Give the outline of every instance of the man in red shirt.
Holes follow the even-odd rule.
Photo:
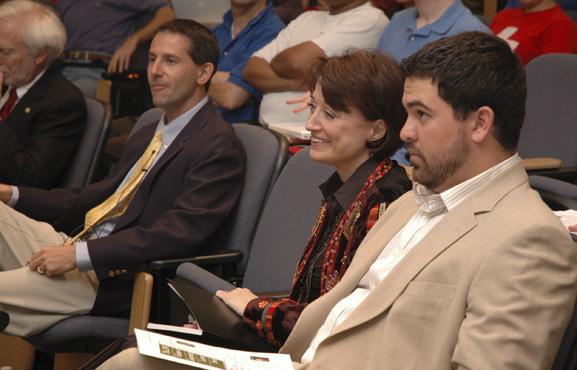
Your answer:
[[[496,14],[491,24],[491,30],[498,36],[507,41],[520,58],[523,64],[527,64],[531,60],[540,55],[550,53],[577,53],[577,26],[563,11],[554,0],[520,0],[520,7],[506,9]]]

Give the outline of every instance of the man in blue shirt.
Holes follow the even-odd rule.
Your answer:
[[[284,24],[274,12],[271,5],[267,4],[267,0],[259,0],[245,1],[231,0],[231,9],[223,16],[223,22],[215,27],[213,31],[217,38],[220,46],[220,62],[218,66],[218,70],[212,80],[208,95],[215,105],[219,107],[224,118],[231,123],[252,121],[257,119],[261,93],[242,78],[242,72],[251,55],[275,38],[280,31],[284,28]]]
[[[461,0],[441,0],[434,2],[427,0],[414,0],[415,6],[395,13],[390,22],[383,32],[378,44],[378,49],[389,54],[400,63],[404,59],[421,49],[424,45],[442,38],[468,31],[480,31],[490,33],[489,29],[462,4]],[[407,151],[405,146],[397,152],[393,158],[401,164],[410,164],[405,157]]]
[[[415,7],[408,8],[396,13],[392,18],[390,23],[383,32],[379,41],[378,49],[386,52],[400,62],[417,51],[430,42],[466,31],[475,31],[490,32],[490,30],[462,4],[461,0],[445,0],[433,2],[426,0],[415,0]]]

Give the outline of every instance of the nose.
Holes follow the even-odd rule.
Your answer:
[[[417,138],[416,127],[414,123],[412,121],[410,117],[408,117],[405,122],[400,132],[400,137],[402,141],[406,143],[410,143],[415,142]]]
[[[311,132],[320,130],[320,124],[319,124],[317,115],[318,110],[311,110],[311,111],[305,125],[305,129]]]
[[[150,60],[148,64],[148,72],[149,76],[157,76],[161,74],[161,67],[159,59],[155,59],[157,60]]]

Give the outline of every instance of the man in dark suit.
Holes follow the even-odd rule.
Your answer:
[[[149,57],[148,76],[155,105],[165,110],[160,122],[152,122],[135,133],[128,142],[120,159],[105,179],[80,190],[55,189],[51,191],[5,185],[0,186],[0,301],[11,318],[6,332],[15,335],[26,336],[42,330],[67,317],[80,314],[121,315],[128,313],[132,281],[137,268],[148,260],[163,258],[177,258],[196,254],[209,244],[212,236],[234,207],[242,187],[245,163],[243,150],[231,127],[217,114],[207,97],[207,86],[218,62],[219,50],[216,39],[208,29],[191,20],[175,20],[161,27],[153,39]],[[14,209],[2,203],[14,204]]]
[[[82,94],[74,85],[64,78],[52,64],[60,55],[64,49],[66,41],[65,30],[55,13],[48,8],[30,1],[10,1],[0,5],[0,91],[5,84],[0,100],[0,182],[6,182],[17,185],[51,188],[59,184],[76,151],[83,131],[86,118],[86,108]]]

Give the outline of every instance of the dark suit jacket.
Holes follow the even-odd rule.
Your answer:
[[[86,108],[84,99],[80,91],[69,81],[63,77],[55,67],[48,69],[45,73],[18,102],[5,122],[0,122],[0,182],[17,185],[50,188],[58,186],[76,151],[82,135],[86,119]]]
[[[215,111],[213,105],[209,101],[186,126],[150,171],[137,190],[126,212],[118,219],[116,227],[108,237],[88,241],[88,249],[95,272],[100,282],[93,313],[111,315],[126,314],[129,308],[133,277],[137,268],[147,261],[155,259],[174,258],[196,255],[210,244],[211,238],[234,207],[239,197],[244,179],[245,158],[242,146],[230,126]],[[50,222],[59,230],[71,235],[77,232],[83,223],[86,212],[109,197],[117,188],[131,167],[145,150],[154,133],[156,124],[145,126],[130,138],[120,159],[105,179],[81,190],[55,189],[50,191],[28,188],[20,188],[20,197],[16,208],[34,219]]]

